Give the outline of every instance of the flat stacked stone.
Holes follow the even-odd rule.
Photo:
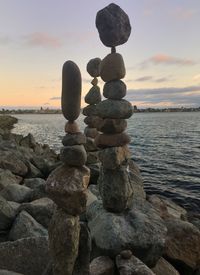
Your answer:
[[[98,134],[97,126],[101,120],[97,115],[96,117],[96,107],[99,102],[101,102],[101,96],[100,89],[98,85],[98,78],[100,74],[100,67],[101,59],[99,58],[94,58],[89,61],[87,65],[87,71],[93,78],[91,82],[92,86],[92,87],[86,95],[85,97],[85,101],[88,105],[83,109],[83,113],[86,117],[84,120],[85,124],[87,125],[84,131],[84,135],[85,134],[87,138],[85,146],[87,153],[87,165],[95,164],[99,162],[98,153],[98,149],[96,145],[94,144],[94,140],[95,138]],[[95,112],[89,112],[93,110]]]
[[[121,80],[126,76],[126,71],[122,55],[116,52],[116,48],[115,47],[124,43],[128,40],[131,30],[131,28],[128,16],[120,7],[115,4],[110,4],[110,5],[99,11],[96,17],[96,26],[99,32],[100,38],[104,45],[111,47],[111,53],[106,56],[100,63],[100,76],[105,83],[103,90],[103,94],[106,99],[98,103],[95,112],[100,119],[96,129],[101,132],[95,139],[95,144],[102,149],[101,153],[99,155],[102,165],[99,179],[100,193],[102,197],[103,205],[107,211],[120,213],[131,207],[133,196],[133,190],[129,173],[128,159],[131,157],[127,145],[130,141],[130,138],[126,132],[127,123],[126,119],[130,118],[133,113],[133,109],[131,103],[124,99],[126,95],[127,89],[126,84]]]
[[[52,172],[49,176],[46,183],[46,190],[50,198],[57,204],[57,208],[54,214],[49,227],[49,246],[53,261],[53,271],[55,275],[69,275],[73,274],[74,269],[80,250],[79,240],[80,232],[79,215],[86,211],[87,193],[86,192],[90,177],[90,171],[85,165],[87,158],[87,154],[84,146],[86,143],[86,138],[84,134],[80,132],[79,127],[76,121],[80,113],[81,91],[81,75],[78,67],[73,61],[68,61],[63,64],[62,81],[62,112],[67,121],[65,127],[66,135],[63,137],[62,142],[63,146],[60,151],[60,158],[63,164]]]

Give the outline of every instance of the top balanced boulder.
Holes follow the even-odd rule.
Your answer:
[[[128,39],[130,35],[131,31],[131,27],[128,15],[117,5],[113,3],[98,12],[96,18],[96,26],[98,30],[100,38],[103,44],[108,47],[115,47],[119,45],[124,44]]]

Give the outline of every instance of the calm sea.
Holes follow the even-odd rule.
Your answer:
[[[186,208],[199,213],[200,205],[200,112],[192,113],[182,113],[138,113],[128,120],[128,127],[127,131],[131,135],[132,141],[130,145],[133,160],[140,166],[146,190],[148,194],[161,194],[170,198]],[[12,132],[25,135],[32,133],[38,142],[49,144],[51,148],[58,150],[61,146],[61,139],[64,134],[64,127],[65,121],[62,115],[34,115],[15,115],[20,120]],[[81,115],[79,119],[81,129],[84,129],[83,117]]]

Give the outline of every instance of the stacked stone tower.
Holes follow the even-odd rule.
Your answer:
[[[97,104],[96,109],[96,115],[102,119],[100,123],[98,123],[97,128],[101,133],[94,139],[97,146],[103,149],[99,154],[102,165],[99,181],[100,189],[104,208],[108,211],[115,212],[121,212],[131,207],[133,195],[133,190],[129,174],[129,168],[128,161],[130,154],[127,145],[130,141],[130,138],[125,131],[127,124],[126,120],[132,115],[133,111],[131,103],[123,99],[126,94],[126,85],[122,80],[125,76],[126,72],[124,62],[122,56],[117,52],[115,47],[124,43],[128,40],[131,30],[129,19],[126,13],[118,6],[114,4],[111,4],[97,13],[96,22],[96,26],[99,32],[100,38],[105,46],[111,47],[111,53],[106,56],[102,61],[100,65],[100,75],[105,84],[103,90],[103,94],[106,99]]]
[[[85,166],[87,155],[83,145],[86,141],[85,135],[80,132],[78,125],[75,121],[78,117],[80,113],[81,91],[81,76],[80,71],[76,64],[72,61],[68,61],[63,65],[62,80],[62,111],[64,116],[68,121],[65,126],[65,130],[66,134],[63,138],[62,142],[64,146],[61,150],[60,155],[63,164],[51,173],[46,184],[46,190],[50,198],[57,204],[57,208],[53,216],[49,229],[49,243],[53,261],[53,271],[55,275],[71,275],[73,272],[75,263],[78,255],[80,230],[79,215],[85,211],[86,207],[87,196],[86,192],[89,181],[90,174],[89,169]]]

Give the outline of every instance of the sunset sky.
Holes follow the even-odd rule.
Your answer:
[[[17,107],[60,107],[61,81],[61,72],[63,63],[67,60],[73,60],[81,69],[83,84],[83,98],[91,86],[90,82],[92,79],[86,71],[86,64],[91,58],[98,57],[103,58],[111,51],[101,43],[95,24],[96,12],[112,2],[105,0],[96,1],[92,0],[40,0],[0,0],[0,108]],[[132,32],[127,44],[117,47],[117,51],[123,55],[127,71],[125,81],[128,88],[126,99],[141,108],[148,107],[161,107],[200,106],[200,37],[199,33],[200,19],[200,0],[117,0],[113,3],[120,5],[129,15],[132,27]],[[104,82],[100,81],[101,88]]]

